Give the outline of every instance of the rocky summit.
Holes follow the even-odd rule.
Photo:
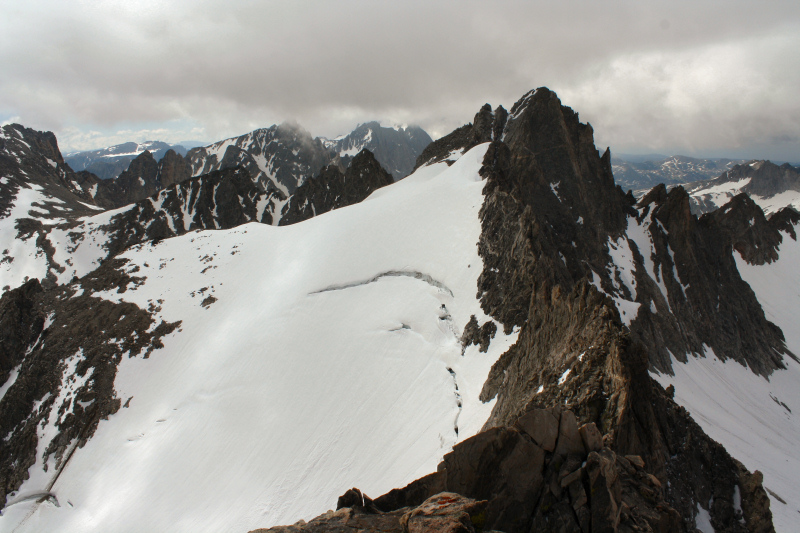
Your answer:
[[[421,149],[410,175],[402,180],[355,137],[335,149],[290,123],[159,160],[143,152],[118,180],[123,194],[151,195],[114,211],[100,211],[62,160],[52,135],[5,127],[6,165],[16,181],[3,209],[13,220],[0,309],[0,427],[0,485],[5,501],[0,530],[122,530],[134,522],[137,530],[300,532],[754,532],[791,531],[799,511],[796,413],[800,407],[800,337],[792,326],[800,315],[800,296],[796,296],[799,213],[790,206],[768,213],[746,190],[698,218],[686,188],[658,185],[638,199],[615,183],[611,151],[597,152],[593,129],[546,87],[525,93],[509,110],[485,104],[467,124]],[[61,205],[74,206],[74,214],[46,221],[28,212]],[[40,172],[34,189],[25,175]]]

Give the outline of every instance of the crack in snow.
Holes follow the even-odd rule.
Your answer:
[[[408,277],[422,281],[436,288],[445,292],[453,298],[454,295],[451,289],[441,282],[428,275],[418,271],[400,270],[391,270],[379,274],[367,280],[345,284],[337,285],[332,285],[323,289],[312,292],[308,294],[315,294],[346,289],[365,285],[376,282],[385,277]]]
[[[447,370],[450,374],[453,380],[455,391],[454,393],[455,395],[458,408],[458,412],[454,420],[454,430],[456,437],[458,437],[459,431],[458,422],[463,406],[462,398],[459,390],[456,373],[451,367],[447,367]]]

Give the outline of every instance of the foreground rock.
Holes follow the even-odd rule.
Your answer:
[[[293,525],[254,530],[250,533],[292,533],[296,532],[321,533],[383,532],[388,533],[474,533],[484,531],[486,501],[478,501],[452,493],[443,492],[430,497],[416,507],[399,509],[388,512],[383,512],[376,508],[372,500],[365,496],[357,489],[352,489],[339,499],[339,505],[337,511],[330,511],[308,522],[301,521]]]

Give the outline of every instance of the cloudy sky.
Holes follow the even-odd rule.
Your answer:
[[[214,141],[293,118],[315,135],[334,136],[351,130],[357,123],[375,119],[388,123],[417,123],[437,137],[470,120],[483,103],[510,105],[529,89],[547,85],[594,127],[597,144],[618,153],[661,153],[800,161],[800,1],[648,2],[593,2],[347,1],[258,1],[0,0],[0,122],[16,121],[30,127],[55,131],[63,151],[90,149],[131,140]]]

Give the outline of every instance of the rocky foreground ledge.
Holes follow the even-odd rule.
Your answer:
[[[594,422],[578,426],[575,416],[570,410],[553,409],[530,409],[511,426],[492,428],[462,442],[444,457],[436,472],[373,500],[354,488],[339,498],[336,511],[330,511],[308,522],[257,530],[250,533],[329,532],[443,532],[519,531],[592,533],[607,532],[670,532],[687,530],[680,515],[665,499],[665,488],[639,455],[621,456],[608,448]],[[733,510],[742,530],[757,530],[759,510],[745,503],[766,500],[756,472],[748,482],[742,483],[742,508]]]

